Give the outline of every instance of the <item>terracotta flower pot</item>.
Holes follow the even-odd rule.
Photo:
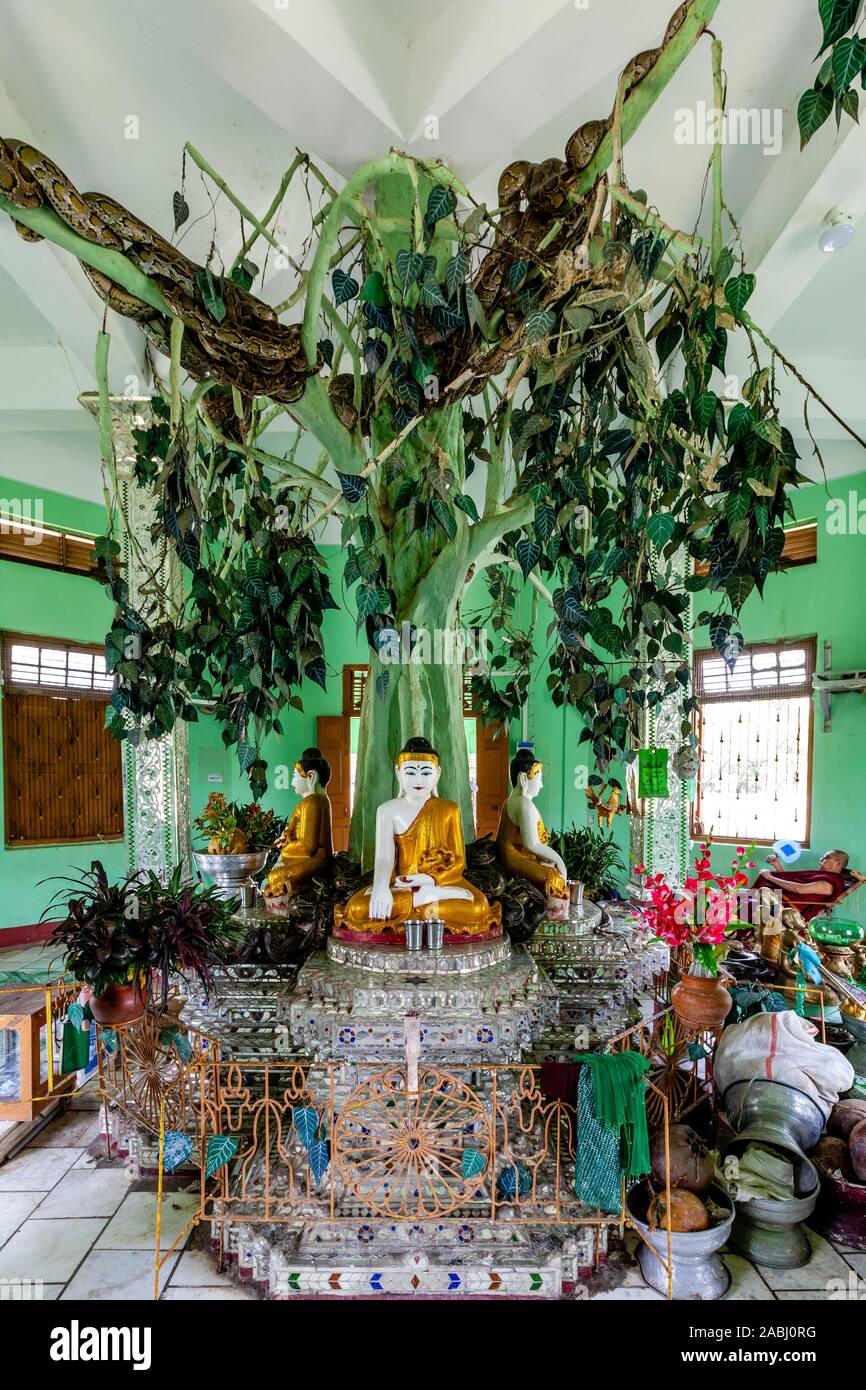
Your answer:
[[[147,1003],[147,989],[142,980],[137,980],[134,984],[120,985],[116,984],[108,985],[101,995],[91,995],[90,1006],[94,1019],[103,1026],[117,1026],[134,1022],[144,1015]]]
[[[701,977],[685,973],[671,992],[671,1002],[676,1014],[687,1027],[705,1029],[721,1027],[732,1006],[731,996],[719,977]]]

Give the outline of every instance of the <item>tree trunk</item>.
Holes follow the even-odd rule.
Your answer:
[[[459,514],[457,536],[449,541],[440,527],[428,541],[411,522],[411,508],[391,513],[393,496],[407,476],[422,478],[429,469],[449,466],[462,487],[464,467],[461,407],[451,405],[427,418],[401,449],[408,466],[393,483],[370,488],[370,511],[389,550],[389,568],[396,598],[395,616],[400,642],[373,655],[361,713],[354,804],[350,836],[350,853],[367,867],[372,864],[377,806],[397,793],[393,767],[398,752],[410,736],[427,736],[439,754],[442,770],[439,794],[460,804],[465,838],[474,838],[468,759],[463,718],[463,662],[459,643],[460,603],[469,567],[469,532],[463,516]],[[394,433],[390,425],[374,422],[373,447],[378,452]],[[407,641],[411,626],[415,644]]]

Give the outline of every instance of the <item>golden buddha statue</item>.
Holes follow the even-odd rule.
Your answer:
[[[566,864],[550,846],[548,834],[534,801],[543,784],[543,765],[529,748],[518,749],[509,766],[512,790],[502,808],[497,835],[497,855],[500,866],[506,874],[528,880],[550,897],[564,899],[568,897]]]
[[[404,923],[411,918],[443,919],[447,939],[501,935],[501,905],[491,905],[483,894],[464,878],[465,854],[459,805],[439,798],[435,792],[442,772],[438,755],[426,738],[409,738],[396,760],[395,773],[400,789],[397,797],[380,805],[377,812],[373,887],[354,894],[345,905],[335,908],[335,934],[342,936],[402,933]]]
[[[294,765],[292,788],[301,799],[277,843],[280,853],[280,859],[269,874],[263,891],[266,898],[282,897],[297,891],[314,877],[330,867],[333,855],[330,803],[326,789],[332,773],[328,762],[317,748],[308,748]]]

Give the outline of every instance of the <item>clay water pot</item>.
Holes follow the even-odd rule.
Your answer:
[[[143,1016],[147,1003],[147,986],[141,979],[132,984],[120,985],[116,984],[108,985],[101,995],[91,995],[90,1008],[96,1022],[103,1026],[113,1027],[126,1025],[136,1021]]]
[[[732,1006],[732,999],[720,977],[703,977],[685,973],[671,992],[671,1003],[677,1016],[688,1029],[720,1029]]]

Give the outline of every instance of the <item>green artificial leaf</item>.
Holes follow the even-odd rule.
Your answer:
[[[205,308],[215,322],[222,323],[226,316],[226,306],[222,296],[219,280],[213,274],[209,267],[203,267],[196,272],[195,279],[195,284]]]
[[[330,1163],[330,1147],[327,1140],[319,1139],[312,1142],[308,1147],[308,1161],[318,1186]]]
[[[390,608],[390,598],[387,590],[379,587],[364,585],[357,592],[357,611],[360,619],[364,619],[376,613],[387,613]]]
[[[840,38],[834,47],[832,64],[833,82],[837,97],[841,97],[855,77],[859,74],[866,61],[866,42],[858,37]]]
[[[783,451],[783,439],[781,427],[777,420],[769,419],[760,419],[753,426],[753,433],[762,439],[771,444],[773,448],[781,452]]]
[[[389,687],[389,670],[383,670],[376,678],[375,687],[377,696],[380,700],[384,700]]]
[[[311,1107],[295,1106],[293,1112],[293,1124],[302,1143],[307,1149],[314,1141],[319,1125],[319,1116],[317,1111]]]
[[[334,357],[334,343],[332,339],[326,338],[318,341],[317,347],[328,367],[332,366]]]
[[[436,184],[431,189],[428,197],[424,219],[425,227],[432,229],[438,221],[447,216],[453,211],[456,201],[454,194],[441,185]]]
[[[738,575],[729,577],[725,582],[725,589],[731,601],[732,606],[738,611],[756,585],[753,575]]]
[[[819,0],[818,9],[823,28],[822,44],[818,56],[839,39],[852,27],[857,15],[861,0]]]
[[[398,282],[404,294],[419,277],[424,266],[424,257],[422,253],[405,250],[401,250],[394,259]]]
[[[828,118],[833,108],[833,99],[826,90],[808,89],[800,98],[797,114],[801,140],[801,151]]]
[[[730,524],[734,525],[748,516],[752,505],[752,500],[748,493],[733,493],[728,496],[725,509],[727,519]]]
[[[467,494],[457,494],[454,498],[454,505],[462,511],[475,522],[481,521],[480,520],[476,505],[472,497]],[[412,484],[413,491],[416,485]]]
[[[355,504],[363,497],[367,489],[369,480],[363,476],[355,474],[346,474],[336,470],[343,495],[350,504]]]
[[[525,581],[540,558],[542,552],[540,544],[523,536],[516,544],[515,552]]]
[[[734,253],[730,247],[724,247],[720,252],[714,268],[714,278],[717,284],[723,284],[730,275],[734,264]]]
[[[557,516],[556,509],[546,501],[536,507],[534,520],[536,533],[542,545],[546,545],[550,538],[557,531]]]
[[[515,294],[525,277],[528,269],[528,263],[523,260],[517,260],[510,265],[508,272],[508,284],[512,294]]]
[[[361,301],[378,309],[383,309],[389,304],[387,290],[384,278],[380,272],[374,271],[366,277],[361,288],[360,295]]]
[[[437,521],[451,541],[457,535],[457,521],[450,507],[440,496],[434,495],[431,500],[431,509]]]
[[[725,298],[735,316],[739,317],[746,304],[754,291],[756,283],[755,275],[744,272],[739,275],[731,278],[725,285]]]
[[[236,1137],[224,1135],[213,1135],[207,1139],[205,1166],[205,1177],[210,1178],[222,1167],[228,1164],[234,1156],[237,1150],[239,1141]]]
[[[335,305],[338,307],[356,297],[359,291],[359,283],[340,267],[336,267],[332,273],[332,285]]]
[[[488,330],[487,318],[480,300],[474,288],[466,283],[464,293],[467,317],[471,326],[478,327],[482,334],[486,334]]]
[[[463,1149],[461,1161],[462,1177],[467,1181],[476,1177],[485,1171],[486,1161],[484,1154],[478,1149],[470,1145]]]
[[[859,94],[852,88],[845,93],[837,104],[837,126],[840,124],[842,112],[846,114],[859,124]]]
[[[172,202],[174,222],[174,232],[176,234],[180,227],[188,220],[190,210],[182,192],[174,191]]]
[[[670,513],[656,513],[648,517],[646,525],[647,534],[657,551],[661,551],[670,540],[674,532],[676,523],[674,516]]]
[[[445,279],[449,297],[453,299],[465,281],[470,265],[468,256],[463,252],[458,250],[447,262],[445,270]]]
[[[524,323],[528,340],[533,346],[549,337],[553,332],[556,325],[556,316],[552,310],[546,310],[536,307],[527,314]]]
[[[711,391],[706,391],[698,395],[693,402],[693,418],[696,428],[700,433],[705,434],[709,432],[714,420],[719,401],[718,395]]]
[[[727,424],[727,435],[729,444],[733,444],[748,434],[754,423],[755,419],[752,409],[744,403],[737,403],[732,408],[729,414]]]
[[[245,291],[249,291],[256,277],[259,273],[259,267],[247,258],[242,258],[232,269],[230,273],[231,281]]]
[[[433,276],[427,275],[421,286],[421,301],[427,308],[441,307],[446,306],[447,302],[438,283]]]

